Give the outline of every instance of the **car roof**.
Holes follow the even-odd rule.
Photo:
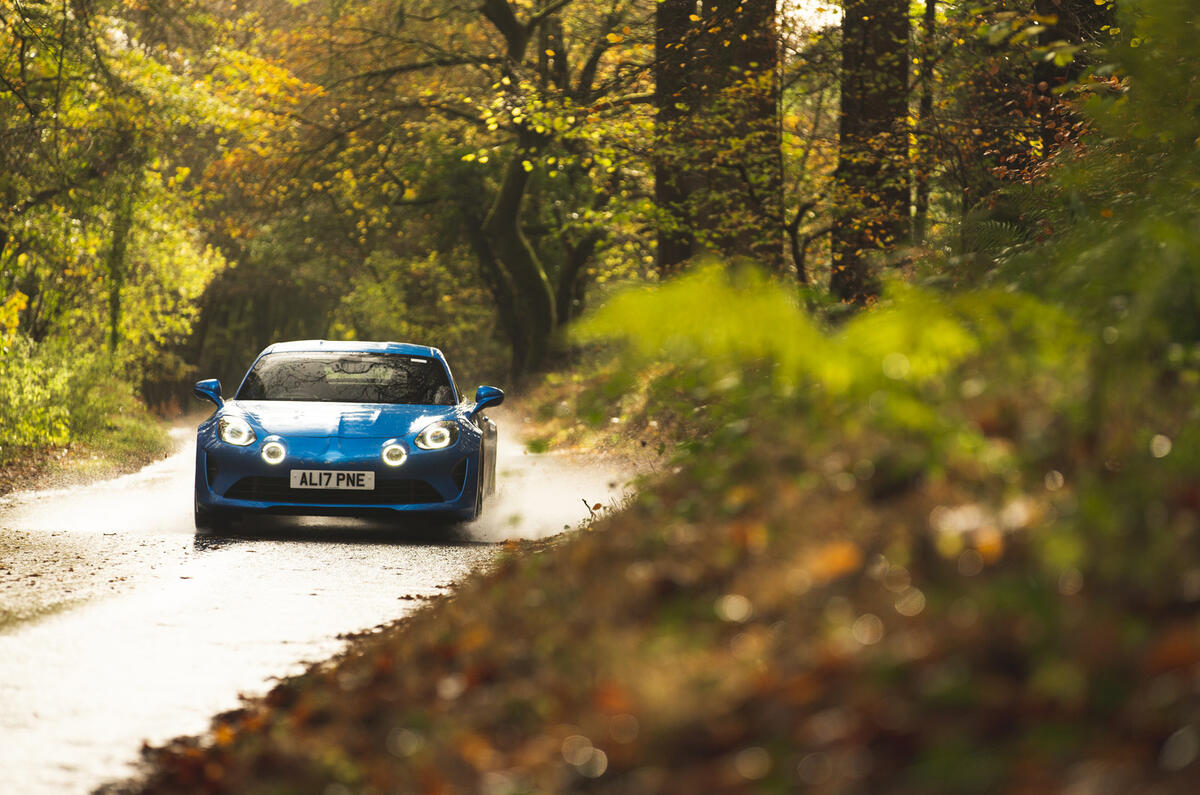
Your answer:
[[[289,341],[273,343],[263,350],[260,356],[270,353],[287,352],[348,352],[400,354],[445,359],[440,351],[434,347],[397,342],[322,340]]]

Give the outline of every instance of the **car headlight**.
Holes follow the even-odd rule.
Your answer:
[[[408,453],[406,448],[401,444],[397,442],[390,442],[384,446],[382,453],[382,459],[387,466],[397,467],[401,465],[406,461]]]
[[[253,443],[256,439],[254,432],[248,422],[238,416],[224,416],[218,422],[218,437],[225,442],[237,446],[247,446]]]
[[[269,440],[264,443],[261,452],[261,457],[267,464],[276,465],[282,462],[286,456],[286,448],[282,442],[277,440]]]
[[[415,443],[419,448],[427,450],[435,450],[448,448],[456,442],[459,432],[459,427],[457,422],[447,420],[436,422],[426,427],[416,436]]]

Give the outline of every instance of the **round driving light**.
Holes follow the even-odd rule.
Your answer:
[[[261,453],[263,460],[269,464],[275,465],[281,463],[284,459],[286,455],[286,448],[281,442],[275,441],[268,441],[263,446]]]
[[[407,460],[407,451],[401,444],[393,443],[386,446],[383,450],[382,457],[385,464],[395,467],[402,465]]]

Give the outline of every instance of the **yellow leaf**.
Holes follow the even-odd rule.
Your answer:
[[[992,527],[984,527],[977,531],[975,539],[976,549],[985,563],[995,563],[1003,554],[1005,545],[1003,535],[996,529]]]
[[[222,747],[226,747],[232,743],[236,735],[234,730],[227,724],[223,723],[217,727],[215,739],[218,746]]]
[[[857,545],[849,542],[833,542],[822,547],[815,551],[810,560],[809,567],[814,579],[818,581],[829,581],[858,569],[862,562],[862,554]]]

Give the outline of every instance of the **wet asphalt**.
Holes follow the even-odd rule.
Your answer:
[[[346,635],[400,619],[471,572],[487,567],[504,539],[545,537],[582,523],[590,515],[585,503],[614,504],[629,489],[628,473],[568,456],[528,455],[518,444],[506,444],[503,425],[496,494],[475,523],[452,526],[306,517],[271,517],[246,521],[226,536],[195,535],[191,522],[195,430],[176,428],[179,452],[135,474],[86,486],[13,494],[0,498],[0,792],[47,793],[89,792],[104,782],[130,776],[143,743],[160,744],[179,735],[204,733],[213,714],[237,707],[239,694],[262,695],[276,681],[343,650]]]

